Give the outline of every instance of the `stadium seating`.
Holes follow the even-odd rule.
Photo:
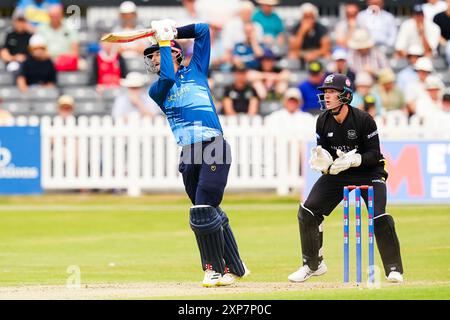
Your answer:
[[[0,71],[0,86],[11,86],[15,84],[14,77],[12,73],[5,71]]]
[[[85,72],[61,72],[57,74],[57,81],[58,85],[62,87],[73,86],[84,86],[88,85],[89,77],[89,75]]]

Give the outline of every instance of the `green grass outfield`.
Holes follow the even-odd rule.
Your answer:
[[[11,294],[24,287],[24,298],[28,291],[33,299],[40,293],[50,292],[56,288],[64,290],[69,276],[68,266],[77,266],[80,271],[82,287],[87,294],[90,288],[97,290],[98,295],[75,296],[88,298],[215,299],[450,299],[450,206],[389,206],[389,212],[394,216],[402,250],[405,273],[405,283],[401,285],[387,284],[383,275],[379,289],[342,285],[342,206],[338,207],[324,223],[325,259],[329,269],[326,275],[308,280],[306,284],[288,284],[287,275],[299,267],[300,247],[297,220],[298,197],[278,197],[271,194],[226,195],[222,207],[229,215],[243,257],[252,274],[232,288],[203,289],[200,285],[203,275],[195,239],[188,222],[189,203],[183,195],[158,195],[135,198],[106,195],[48,195],[40,197],[0,197],[0,298],[17,297]],[[367,266],[367,228],[363,223],[363,265]],[[354,265],[355,248],[351,246],[351,264]],[[145,289],[154,290],[153,284],[159,289],[146,296]],[[377,251],[376,264],[382,267]],[[104,287],[110,290],[108,294],[101,292]],[[127,286],[139,288],[127,291]],[[354,243],[354,224],[351,239]],[[354,281],[354,268],[350,274]]]

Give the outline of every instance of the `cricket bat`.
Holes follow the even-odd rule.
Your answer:
[[[142,30],[138,30],[119,32],[115,32],[104,35],[101,39],[101,41],[108,42],[118,43],[122,43],[131,42],[139,39],[153,36],[156,32],[152,29],[140,29]]]

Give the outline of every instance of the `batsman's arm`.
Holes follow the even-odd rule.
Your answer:
[[[151,87],[149,91],[150,96],[159,106],[163,106],[165,100],[170,90],[173,86],[175,82],[175,75],[174,68],[171,51],[170,41],[159,41],[161,59],[160,62],[160,77]]]
[[[204,23],[200,23],[196,24],[192,24],[184,26],[177,28],[177,39],[188,39],[193,38],[195,39],[194,44],[193,55],[191,59],[191,65],[195,65],[199,71],[206,75],[208,74],[209,65],[210,59],[210,52],[211,48],[209,26]]]

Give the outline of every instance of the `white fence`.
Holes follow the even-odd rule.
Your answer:
[[[140,119],[132,117],[127,123],[108,117],[84,117],[63,119],[58,117],[53,118],[17,117],[11,125],[41,125],[42,186],[45,190],[80,189],[126,189],[129,195],[138,195],[143,191],[159,191],[184,190],[178,167],[180,149],[176,144],[164,117]],[[227,190],[275,190],[280,194],[286,194],[292,188],[301,189],[304,181],[301,172],[301,156],[305,151],[305,143],[315,138],[315,121],[296,123],[269,123],[260,117],[221,117],[225,137],[231,146],[233,159]],[[429,139],[450,140],[450,126],[448,118],[441,117],[425,119],[412,118],[409,125],[403,116],[393,114],[388,117],[377,119],[381,140],[410,139],[414,140]]]

